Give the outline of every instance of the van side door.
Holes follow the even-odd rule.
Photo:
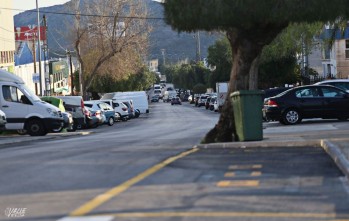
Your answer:
[[[18,87],[11,85],[2,85],[1,88],[2,95],[0,96],[1,104],[1,108],[5,113],[7,117],[7,122],[6,128],[12,130],[23,129],[24,127],[24,123],[29,110],[29,106],[33,105],[30,100],[26,97]]]

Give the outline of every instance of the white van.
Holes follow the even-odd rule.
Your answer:
[[[142,114],[147,113],[149,113],[149,106],[147,96],[145,91],[131,91],[129,92],[114,92],[105,94],[101,99],[106,99],[119,100],[117,101],[124,100],[132,100],[135,111],[137,111]]]
[[[13,74],[3,70],[0,70],[0,108],[6,115],[7,119],[6,130],[26,130],[29,135],[34,136],[41,136],[45,135],[52,130],[58,129],[63,126],[64,120],[61,111],[56,107],[43,101],[27,88],[23,80],[19,77]]]

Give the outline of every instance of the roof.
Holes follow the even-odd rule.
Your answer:
[[[25,84],[24,83],[23,79],[11,73],[4,70],[0,69],[0,81],[7,82],[12,82],[21,83]]]
[[[331,39],[333,36],[334,33],[334,39],[336,40],[345,39],[349,39],[349,28],[345,28],[343,31],[338,29],[339,30],[327,29],[326,29],[321,33],[320,38],[323,39]]]
[[[33,63],[33,61],[34,61],[32,52],[27,42],[21,42],[16,54],[15,55],[15,66],[16,66]],[[41,61],[44,61],[44,52],[42,46],[41,49]],[[38,55],[39,50],[37,46],[36,47],[36,60],[38,61],[39,56]]]

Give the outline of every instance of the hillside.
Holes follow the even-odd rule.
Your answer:
[[[153,30],[150,36],[150,41],[149,58],[157,58],[162,59],[161,49],[165,49],[166,61],[175,61],[186,58],[195,59],[196,53],[196,41],[193,33],[179,33],[172,30],[170,26],[166,25],[161,19],[157,21],[150,21],[153,27]],[[55,57],[66,54],[64,49],[73,49],[71,38],[67,32],[73,23],[74,18],[70,15],[58,14],[52,14],[48,12],[52,12],[73,13],[69,11],[69,2],[62,5],[58,5],[50,7],[40,8],[41,13],[41,17],[45,14],[47,19],[48,29],[48,43],[51,57]],[[37,24],[36,17],[37,16],[36,12],[31,12],[27,11],[14,16],[15,27]],[[209,46],[213,44],[217,38],[217,35],[211,35],[204,32],[200,32],[201,52],[201,56],[202,58],[207,56],[207,50]],[[145,0],[152,17],[163,17],[163,8],[160,3],[149,0]],[[81,0],[81,4],[88,0],[83,1]]]

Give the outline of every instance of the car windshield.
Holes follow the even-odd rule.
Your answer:
[[[24,87],[22,87],[26,94],[26,95],[30,97],[32,101],[37,102],[42,100],[37,96],[25,85],[22,86]]]

